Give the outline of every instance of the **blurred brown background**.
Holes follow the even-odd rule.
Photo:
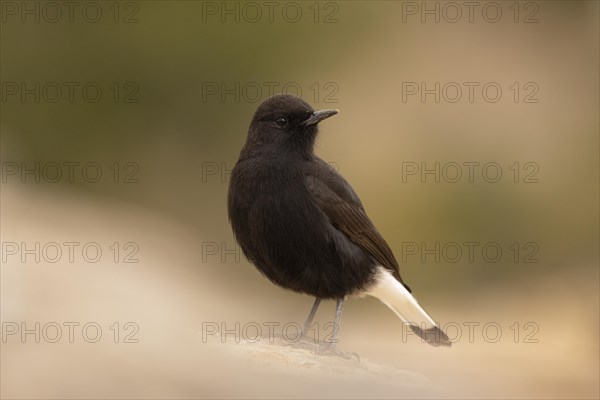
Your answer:
[[[599,398],[599,209],[599,9],[597,1],[475,2],[472,9],[460,2],[284,2],[266,3],[173,1],[75,2],[71,9],[61,3],[1,1],[1,189],[1,397],[6,398],[167,398],[348,397]],[[236,344],[231,333],[222,344],[220,332],[203,341],[208,326],[303,322],[313,299],[274,287],[243,258],[232,237],[226,214],[227,175],[235,163],[253,112],[263,98],[284,91],[302,96],[316,108],[340,108],[340,114],[322,125],[316,153],[336,167],[354,186],[370,215],[401,262],[402,273],[419,300],[456,340],[452,349],[433,349],[411,336],[403,339],[401,322],[375,299],[351,299],[346,303],[339,348],[361,354],[362,364],[325,359],[264,343]],[[321,326],[333,317],[333,304],[324,305],[317,316]],[[96,343],[89,342],[98,326],[103,333]]]

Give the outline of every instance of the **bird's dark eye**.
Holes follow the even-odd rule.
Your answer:
[[[287,125],[287,120],[285,118],[281,117],[277,119],[276,122],[279,126],[283,127],[283,126]]]

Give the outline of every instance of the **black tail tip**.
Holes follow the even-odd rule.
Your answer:
[[[440,346],[451,347],[452,343],[444,332],[436,326],[427,329],[423,329],[416,325],[410,325],[410,327],[413,332],[419,336],[422,340],[431,345],[436,347]]]

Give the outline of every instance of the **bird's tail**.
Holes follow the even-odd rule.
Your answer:
[[[426,342],[434,346],[450,346],[451,342],[448,337],[436,324],[423,308],[418,303],[409,291],[386,269],[379,267],[378,275],[375,284],[368,290],[367,294],[375,297],[385,304],[416,334]]]

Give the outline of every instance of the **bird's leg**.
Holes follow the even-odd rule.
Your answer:
[[[338,340],[338,336],[343,305],[345,298],[337,299],[334,326],[334,330],[330,338],[325,338],[322,343],[316,338],[308,338],[307,333],[313,320],[321,300],[320,298],[316,298],[308,317],[303,327],[301,339],[305,339],[303,340],[295,341],[289,344],[293,347],[308,350],[317,354],[332,356],[337,356],[349,360],[355,359],[360,363],[360,357],[355,353],[348,353],[337,349],[336,344]]]
[[[321,301],[321,298],[317,297],[314,302],[313,305],[302,330],[302,337],[306,337],[308,330],[309,330],[319,305]]]
[[[335,315],[334,326],[334,332],[333,330],[332,336],[329,342],[329,346],[334,347],[335,347],[335,345],[338,341],[338,337],[342,312],[343,304],[345,299],[343,298],[339,298],[341,299],[337,299]]]
[[[337,299],[335,317],[334,324],[334,330],[330,338],[324,340],[324,345],[316,351],[320,354],[332,356],[337,356],[348,360],[352,360],[356,359],[356,361],[360,362],[360,358],[357,353],[351,352],[345,352],[337,349],[336,345],[338,341],[338,337],[340,328],[340,323],[342,312],[343,304],[346,298]]]

